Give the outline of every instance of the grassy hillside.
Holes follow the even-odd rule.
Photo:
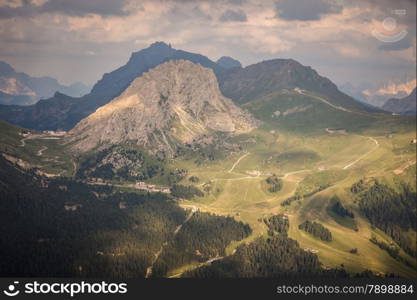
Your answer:
[[[361,179],[371,180],[375,178],[395,189],[402,183],[409,183],[412,189],[416,191],[415,168],[416,145],[410,142],[416,138],[415,117],[403,117],[380,114],[358,113],[340,109],[318,99],[294,92],[284,91],[274,93],[243,106],[264,122],[262,127],[248,134],[235,137],[233,141],[241,145],[243,151],[229,154],[226,158],[196,166],[191,160],[174,161],[172,165],[186,167],[189,172],[188,177],[195,176],[200,179],[196,186],[209,188],[204,197],[191,201],[184,201],[184,205],[195,205],[204,211],[231,216],[248,223],[253,231],[252,235],[240,242],[231,243],[226,251],[231,255],[241,243],[254,241],[258,236],[266,236],[268,229],[261,219],[279,213],[286,213],[290,221],[289,237],[297,240],[302,248],[315,252],[325,267],[336,268],[342,265],[348,272],[357,273],[368,269],[381,274],[393,273],[406,277],[416,277],[415,259],[401,249],[397,259],[370,241],[373,234],[388,244],[395,243],[391,237],[374,226],[361,210],[356,196],[350,191],[352,184]],[[298,225],[307,220],[318,222],[330,230],[333,238],[331,242],[325,242],[299,229]],[[332,200],[335,196],[354,213],[354,218],[341,217],[329,209]],[[265,181],[272,172],[283,180],[283,188],[277,193],[269,193]],[[299,199],[286,206],[280,204],[297,194]],[[412,228],[403,233],[415,240],[416,233]]]
[[[22,160],[21,164],[27,167],[37,168],[48,174],[52,175],[71,176],[74,171],[74,166],[70,155],[62,145],[60,144],[61,136],[52,135],[41,132],[17,127],[9,124],[3,121],[0,121],[0,153],[7,155],[11,159],[18,159]]]
[[[254,114],[255,117],[265,122],[265,129],[277,129],[295,134],[310,135],[320,133],[328,129],[333,131],[362,133],[369,130],[388,131],[406,131],[411,129],[415,123],[415,117],[411,116],[406,117],[392,116],[382,113],[370,113],[351,110],[331,103],[329,99],[324,96],[305,91],[301,92],[285,90],[271,93],[259,99],[245,104],[244,107]]]

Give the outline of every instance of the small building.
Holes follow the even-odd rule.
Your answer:
[[[325,129],[326,131],[327,132],[331,134],[335,133],[338,134],[345,134],[347,133],[346,129],[340,128],[333,129],[331,128],[327,128]]]
[[[65,210],[68,211],[75,211],[81,208],[83,206],[80,204],[65,204],[64,207]]]

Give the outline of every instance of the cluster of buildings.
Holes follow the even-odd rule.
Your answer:
[[[142,181],[135,183],[135,188],[137,189],[144,190],[152,192],[170,193],[170,188],[166,187],[157,187],[156,185],[152,184],[148,184]]]
[[[57,130],[59,131],[45,130],[47,131],[43,131],[41,132],[47,135],[58,136],[62,136],[66,134],[66,132],[65,131],[61,131]]]
[[[304,248],[304,251],[312,253],[318,253],[319,251],[315,249],[309,248]]]

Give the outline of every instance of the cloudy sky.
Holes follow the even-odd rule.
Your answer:
[[[146,47],[155,41],[165,41],[175,48],[203,54],[214,60],[224,55],[232,56],[246,65],[273,58],[292,58],[312,67],[338,84],[343,85],[347,83],[370,94],[394,93],[400,89],[405,90],[415,87],[416,47],[416,0],[213,0],[209,1],[185,0],[0,0],[0,59],[9,63],[18,70],[33,75],[52,76],[64,83],[79,81],[92,85],[103,73],[111,71],[125,63],[133,52]]]

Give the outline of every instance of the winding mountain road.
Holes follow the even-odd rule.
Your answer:
[[[37,154],[38,156],[42,156],[44,151],[48,149],[48,147],[44,146],[39,150],[38,150]]]
[[[302,95],[314,98],[338,110],[339,110],[352,113],[357,113],[355,112],[340,106],[335,105],[331,103],[327,100],[321,97],[314,95],[306,93],[302,90],[297,88],[293,90],[295,91],[295,92]]]
[[[304,170],[300,170],[291,172],[285,173],[283,177],[284,179],[291,175],[292,175],[305,172],[311,171],[311,169],[302,169]]]
[[[233,171],[238,164],[239,164],[241,160],[250,154],[249,152],[247,153],[246,153],[240,157],[238,159],[228,171],[228,173],[234,172]]]
[[[367,136],[360,136],[366,138],[367,138],[374,142],[375,143],[375,147],[358,158],[354,161],[350,163],[343,167],[343,170],[349,169],[351,167],[361,160],[374,151],[379,147],[379,143],[375,138]]]

